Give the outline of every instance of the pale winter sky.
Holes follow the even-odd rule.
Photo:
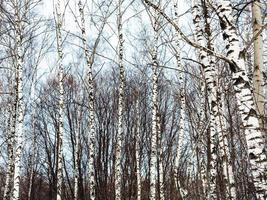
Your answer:
[[[136,34],[142,30],[142,27],[135,16],[139,12],[138,16],[143,20],[141,22],[143,26],[145,25],[150,26],[150,21],[146,11],[141,3],[141,0],[136,0],[132,6],[128,6],[130,1],[126,0],[123,4],[123,8],[128,7],[123,15],[124,29],[127,28],[127,32],[124,30],[125,45],[125,56],[129,61],[131,58],[131,48],[127,48],[127,33]],[[80,34],[80,31],[76,21],[74,15],[79,16],[78,5],[78,0],[68,0],[70,1],[63,0],[62,3],[62,10],[65,10],[64,21],[63,29],[65,30],[63,34]],[[108,20],[108,25],[105,26],[105,33],[108,37],[108,41],[109,45],[113,47],[113,53],[109,52],[106,56],[111,59],[115,59],[116,55],[114,49],[117,46],[118,38],[116,34],[116,10]],[[97,31],[94,26],[90,21],[89,13],[95,13],[98,8],[96,4],[90,2],[96,2],[94,1],[88,1],[85,8],[86,22],[86,27],[87,35],[92,37],[88,38],[88,42],[92,38],[96,37]],[[81,45],[80,40],[76,40],[72,38],[71,42],[75,44],[64,48],[65,57],[64,62],[67,66],[67,64],[73,61],[73,50],[78,48],[79,45]],[[54,0],[46,0],[40,8],[41,13],[47,18],[53,18]],[[40,67],[44,70],[40,71],[50,72],[55,70],[54,64],[56,60],[56,54],[51,54],[51,57],[43,60]],[[190,12],[189,14],[183,15],[180,20],[180,24],[183,28],[188,27],[190,19]],[[179,1],[179,14],[185,13],[191,5],[187,5],[184,1]],[[169,5],[168,8],[169,14],[171,14],[172,5]],[[117,1],[113,1],[112,5],[115,7]],[[49,66],[53,66],[52,68],[47,67]]]

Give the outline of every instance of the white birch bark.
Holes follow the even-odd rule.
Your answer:
[[[141,200],[141,164],[140,147],[140,127],[141,123],[140,114],[140,105],[139,96],[138,94],[136,101],[136,118],[137,116],[136,123],[137,123],[136,128],[135,142],[136,144],[135,150],[136,162],[136,169],[137,191],[137,200]]]
[[[15,9],[15,30],[16,52],[16,60],[17,86],[16,85],[17,92],[16,90],[17,96],[17,114],[18,116],[15,131],[15,140],[16,146],[15,151],[14,172],[14,179],[12,195],[11,199],[14,200],[18,200],[19,198],[20,181],[21,165],[22,144],[23,142],[22,138],[23,136],[23,129],[24,111],[23,92],[22,88],[23,84],[23,65],[22,36],[22,21],[21,17],[19,13],[19,9]],[[19,5],[17,1],[15,2],[17,6]]]
[[[63,175],[63,138],[64,132],[63,134],[64,128],[63,129],[64,117],[64,97],[63,78],[64,74],[63,63],[63,54],[62,39],[62,35],[61,31],[62,27],[62,23],[61,4],[61,0],[57,0],[56,5],[56,25],[57,45],[58,58],[59,80],[59,104],[58,102],[59,110],[59,114],[58,118],[59,124],[58,130],[57,145],[57,191],[56,200],[61,200],[62,198]]]
[[[75,154],[74,161],[74,194],[74,200],[78,200],[79,196],[78,184],[79,182],[79,159],[80,153],[79,155],[80,147],[80,126],[82,118],[81,119],[82,113],[82,111],[78,107],[77,115],[77,119],[78,117],[77,123],[75,137],[75,141],[74,156]]]
[[[156,192],[157,172],[157,122],[158,102],[158,67],[157,52],[157,48],[159,33],[159,28],[158,20],[159,19],[155,18],[154,27],[154,31],[155,33],[153,43],[154,46],[152,52],[152,69],[153,73],[152,78],[152,124],[151,141],[151,145],[150,166],[150,198],[151,200],[155,200],[156,198]]]
[[[223,115],[223,108],[222,110],[223,101],[222,97],[223,91],[219,89],[222,88],[218,79],[219,73],[216,69],[215,65],[216,61],[214,56],[210,55],[209,56],[210,68],[207,67],[204,71],[206,75],[210,77],[210,78],[213,83],[208,84],[208,89],[210,86],[211,95],[215,95],[211,97],[211,104],[210,102],[211,111],[215,116],[215,123],[219,141],[219,154],[222,161],[223,172],[222,173],[223,179],[226,186],[227,191],[226,198],[229,199],[236,199],[236,195],[234,181],[234,177],[228,175],[233,173],[233,169],[229,161],[230,157],[229,151],[230,153],[228,142],[226,128],[226,121]],[[213,50],[214,49],[212,40],[213,36],[210,23],[211,19],[210,20],[209,9],[207,5],[203,4],[205,22],[205,26],[208,48]],[[213,73],[207,73],[210,69]]]
[[[30,163],[30,168],[31,166],[30,173],[29,186],[28,193],[28,200],[31,200],[32,192],[33,182],[34,172],[34,168],[36,157],[36,153],[37,149],[36,144],[36,137],[35,128],[36,118],[34,115],[33,124],[33,141],[32,143],[33,147],[32,154],[30,158],[31,162]]]
[[[79,3],[78,3],[81,20],[81,22],[80,27],[81,25],[82,39],[83,45],[88,71],[87,70],[88,75],[87,76],[89,92],[89,133],[88,137],[89,155],[89,184],[90,196],[90,200],[94,200],[96,198],[95,193],[95,184],[96,186],[95,179],[94,161],[95,143],[95,122],[94,93],[94,89],[92,71],[93,60],[89,53],[89,48],[88,50],[86,35],[85,22],[83,4],[81,0],[79,0]]]
[[[210,133],[211,139],[210,143],[211,153],[209,179],[209,183],[210,183],[209,187],[210,191],[209,191],[211,200],[212,199],[217,199],[216,192],[216,180],[217,172],[216,167],[217,157],[216,144],[217,140],[216,125],[216,110],[217,106],[216,99],[216,90],[215,83],[213,78],[215,74],[214,73],[214,69],[210,62],[208,55],[204,50],[200,49],[199,52],[199,56],[204,72],[206,82],[207,90],[207,91],[209,95],[208,99],[211,111],[210,112]],[[202,46],[206,46],[206,43],[203,30],[201,26],[201,16],[202,14],[199,3],[198,1],[194,1],[193,10],[193,14],[194,16],[193,20],[195,25],[197,42]]]
[[[122,179],[122,170],[121,166],[122,154],[122,150],[123,128],[123,121],[124,103],[124,99],[125,77],[125,73],[123,63],[123,43],[122,22],[122,18],[121,5],[122,1],[118,0],[118,31],[119,41],[118,52],[119,74],[119,92],[118,113],[118,129],[116,145],[115,152],[115,198],[116,200],[120,200],[122,199],[121,195]]]
[[[32,153],[30,155],[30,176],[29,183],[28,196],[28,200],[31,200],[32,188],[33,185],[34,169],[36,158],[37,149],[36,142],[36,117],[37,113],[36,112],[36,107],[35,109],[32,105],[32,131],[33,136],[32,141],[32,148],[33,146]],[[32,86],[31,95],[32,95],[32,99],[31,104],[33,105],[34,104],[35,92],[35,86],[36,82],[34,82]]]
[[[175,51],[176,55],[175,55],[177,63],[177,67],[179,72],[179,83],[181,88],[180,93],[180,99],[181,103],[180,112],[179,131],[177,139],[177,145],[175,163],[174,170],[176,187],[180,194],[182,199],[185,199],[186,194],[185,189],[181,188],[181,184],[179,179],[178,176],[179,171],[178,171],[180,163],[180,159],[184,142],[185,126],[185,108],[186,110],[185,103],[185,97],[184,76],[184,69],[181,63],[180,52],[180,39],[181,39],[179,34],[176,30],[175,47]],[[174,2],[174,12],[176,23],[179,24],[178,13],[178,1],[176,0]]]
[[[8,125],[7,144],[7,151],[8,157],[7,170],[5,184],[4,189],[3,200],[9,200],[12,194],[12,191],[13,187],[11,184],[13,183],[14,175],[14,158],[15,138],[15,134],[17,115],[17,109],[18,95],[16,91],[17,91],[17,83],[15,83],[14,91],[15,97],[13,101],[14,101],[12,105],[10,105],[9,112],[12,113],[10,118],[8,121]]]
[[[259,123],[261,128],[264,128],[264,94],[263,83],[264,85],[263,76],[263,35],[262,33],[257,36],[258,32],[261,30],[262,26],[261,4],[260,0],[254,0],[252,4],[252,13],[253,37],[255,37],[254,44],[254,61],[253,82],[254,96],[255,98],[256,106],[258,114],[260,117]]]
[[[11,183],[13,182],[14,174],[14,139],[15,135],[16,117],[16,113],[17,101],[17,97],[14,104],[12,109],[12,107],[9,109],[12,114],[8,122],[8,132],[9,130],[7,137],[7,146],[8,162],[5,184],[4,189],[3,200],[9,200],[12,192],[11,187]]]
[[[229,151],[228,147],[227,134],[224,129],[225,125],[222,120],[222,114],[219,110],[219,107],[221,99],[220,92],[217,91],[218,83],[216,82],[215,71],[215,61],[213,56],[208,56],[204,51],[200,51],[200,55],[203,65],[204,72],[207,85],[209,104],[211,109],[210,113],[211,121],[211,147],[212,151],[211,167],[212,165],[211,171],[211,175],[216,174],[216,164],[213,162],[216,162],[216,151],[212,150],[215,148],[214,144],[216,144],[217,134],[219,138],[219,153],[222,160],[223,170],[223,174],[222,172],[224,182],[228,190],[227,199],[235,199],[235,191],[233,181],[234,183],[233,177],[229,177],[229,172],[233,173],[232,172],[232,168],[229,162]],[[208,15],[208,11],[206,5],[202,5],[204,10],[205,24],[205,28],[208,40],[208,48],[213,49],[213,45],[211,39],[212,36],[210,28],[210,18]],[[202,28],[202,39],[199,33],[198,38],[200,39],[197,41],[202,41],[201,45],[205,45],[204,38],[203,36],[204,32]],[[206,60],[204,60],[207,55],[210,62],[208,64]],[[194,22],[200,23],[196,17]],[[201,31],[201,29],[198,30],[199,25],[196,25],[197,31]],[[216,198],[215,195],[211,195],[212,198]],[[195,7],[197,10],[197,3]],[[211,181],[214,177],[211,177]],[[229,180],[231,183],[230,185]]]
[[[227,193],[227,199],[233,199],[233,200],[237,198],[236,191],[234,176],[234,173],[232,165],[233,163],[229,160],[231,159],[230,154],[229,145],[227,136],[226,123],[227,123],[225,118],[222,114],[226,111],[224,107],[224,90],[223,92],[222,87],[219,83],[218,86],[217,96],[218,104],[218,114],[216,118],[217,124],[218,122],[219,146],[220,155],[223,165],[223,173],[226,185]]]
[[[230,2],[226,0],[220,2],[220,4],[217,9],[220,20],[220,24],[223,31],[223,38],[226,44],[227,56],[231,60],[230,67],[233,73],[232,78],[234,82],[234,86],[236,98],[239,99],[238,107],[242,120],[244,128],[247,145],[251,171],[252,171],[253,180],[256,190],[257,196],[260,200],[266,198],[267,186],[267,180],[263,178],[266,177],[267,165],[267,161],[266,156],[264,153],[264,140],[260,128],[252,93],[250,84],[246,69],[244,57],[239,47],[240,43],[239,38],[237,34],[236,28],[233,22],[234,20],[232,16],[232,8]]]
[[[201,89],[200,87],[200,113],[199,117],[200,119],[199,126],[201,131],[199,134],[198,144],[198,148],[200,159],[200,166],[199,172],[200,178],[202,181],[202,186],[204,198],[205,199],[210,196],[210,190],[208,190],[208,186],[207,167],[207,161],[206,156],[207,158],[207,152],[205,147],[207,146],[207,141],[205,140],[206,132],[206,128],[204,124],[205,116],[204,117],[205,101],[205,85],[204,81],[201,80],[200,85]]]
[[[163,157],[162,140],[162,136],[161,129],[160,118],[159,111],[157,111],[157,140],[158,142],[157,147],[158,151],[157,149],[158,156],[157,154],[158,160],[158,168],[159,176],[158,174],[159,179],[158,184],[159,182],[159,198],[160,200],[164,200],[165,199],[164,192],[164,179],[163,162]]]

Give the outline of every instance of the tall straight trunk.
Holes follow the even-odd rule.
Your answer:
[[[125,73],[123,63],[123,44],[122,23],[122,18],[121,5],[122,1],[118,0],[118,33],[119,39],[118,54],[119,74],[119,92],[118,113],[118,130],[116,139],[115,156],[115,198],[116,200],[120,200],[122,199],[121,195],[122,185],[122,162],[121,164],[122,156],[122,150],[123,130],[123,126],[124,106],[124,101],[125,97],[124,93],[125,83]]]
[[[223,38],[226,44],[227,56],[231,60],[230,67],[232,71],[232,78],[234,82],[235,95],[238,100],[238,108],[241,116],[242,122],[244,129],[248,150],[249,161],[257,196],[260,200],[266,198],[267,188],[267,180],[263,177],[266,177],[267,161],[266,156],[264,152],[264,140],[260,128],[255,105],[253,99],[253,97],[249,80],[246,69],[244,56],[244,52],[241,51],[239,47],[240,43],[236,28],[233,22],[234,20],[232,16],[232,8],[230,2],[226,0],[220,2],[220,4],[217,8],[218,13],[221,27],[223,32]]]
[[[204,199],[206,199],[206,197],[209,197],[210,192],[208,189],[208,179],[207,172],[208,166],[207,168],[208,163],[207,158],[207,151],[206,149],[208,145],[207,146],[208,139],[204,139],[206,138],[206,127],[204,123],[205,119],[205,84],[203,80],[201,80],[200,85],[200,112],[199,117],[200,121],[199,124],[199,128],[200,132],[198,136],[198,140],[197,144],[199,152],[200,160],[200,164],[198,172],[199,172],[200,180],[202,180],[202,186]]]
[[[9,112],[12,113],[8,122],[8,126],[7,143],[7,151],[8,157],[7,170],[5,184],[3,198],[3,200],[8,200],[11,198],[13,186],[11,184],[13,183],[14,177],[14,158],[15,138],[15,133],[17,117],[17,109],[18,95],[16,91],[17,91],[17,83],[15,83],[14,91],[15,97],[11,106],[10,104]]]
[[[57,194],[56,198],[57,200],[61,200],[63,196],[62,190],[63,182],[63,135],[64,128],[63,130],[64,116],[64,96],[63,79],[64,75],[63,62],[62,35],[61,31],[62,27],[61,3],[61,0],[57,0],[56,5],[56,25],[57,45],[58,58],[59,76],[59,101],[58,105],[59,109],[59,114],[58,119],[59,125],[58,129],[57,146]]]
[[[5,184],[3,198],[3,200],[9,200],[12,192],[11,187],[12,181],[13,183],[14,173],[14,141],[15,133],[16,119],[17,113],[16,115],[17,105],[17,98],[16,98],[13,105],[10,106],[10,113],[12,113],[8,122],[8,126],[7,143],[8,164],[7,169]]]
[[[33,139],[32,143],[33,147],[32,154],[30,157],[30,174],[29,183],[28,196],[28,200],[31,200],[32,198],[32,191],[34,180],[33,182],[34,178],[34,168],[36,160],[36,153],[37,149],[36,144],[36,135],[35,130],[36,116],[34,116],[33,123]]]
[[[231,158],[230,153],[229,144],[227,136],[228,136],[226,127],[226,123],[227,123],[225,118],[222,113],[226,113],[226,110],[224,106],[224,92],[221,85],[219,84],[218,83],[217,93],[217,97],[219,105],[218,106],[218,113],[217,118],[216,120],[218,124],[219,140],[219,144],[220,156],[223,163],[223,172],[226,185],[227,193],[227,199],[231,200],[232,199],[236,199],[237,197],[235,184],[233,167],[232,166],[234,163],[231,162]]]
[[[16,85],[17,105],[17,118],[15,130],[15,141],[16,145],[15,152],[14,173],[14,183],[13,187],[12,200],[18,200],[19,198],[20,181],[21,165],[22,144],[23,142],[22,138],[23,136],[23,129],[24,111],[23,92],[22,88],[23,82],[23,60],[22,41],[22,21],[21,17],[19,13],[19,9],[15,9],[15,20],[16,18],[15,25],[15,30],[16,52],[16,81],[17,87]],[[15,2],[17,6],[19,5],[17,1],[15,1]]]
[[[184,77],[184,69],[181,63],[180,51],[180,36],[178,32],[176,30],[175,47],[175,51],[176,55],[175,55],[177,63],[177,67],[179,72],[179,83],[181,88],[180,93],[180,102],[181,100],[180,114],[179,131],[177,139],[177,144],[175,162],[174,170],[176,187],[180,194],[182,199],[186,198],[185,197],[185,193],[181,186],[178,174],[179,174],[180,156],[181,158],[182,148],[184,143],[185,123],[185,113],[186,105],[185,98]],[[176,23],[179,24],[178,15],[178,2],[174,0],[174,12],[176,20]]]
[[[210,184],[209,187],[210,191],[209,191],[211,200],[212,199],[217,199],[216,190],[217,164],[217,150],[216,146],[217,142],[216,121],[216,110],[217,106],[216,99],[216,87],[214,79],[213,81],[214,75],[214,67],[210,62],[209,57],[207,53],[201,49],[199,51],[199,57],[203,68],[207,89],[208,95],[208,100],[211,111],[210,112],[210,139],[211,137],[210,146],[211,152],[210,163],[209,180]],[[201,46],[206,46],[205,38],[204,37],[204,33],[201,22],[201,16],[202,14],[199,3],[198,1],[195,1],[193,6],[193,10],[194,18],[193,20],[195,25],[197,41]]]
[[[30,170],[29,186],[28,193],[28,200],[31,200],[32,196],[32,191],[34,175],[34,168],[36,161],[36,153],[37,149],[36,138],[36,116],[37,118],[36,108],[32,107],[31,106],[32,110],[31,116],[32,118],[31,126],[32,128],[32,145],[33,149],[30,155],[30,166],[29,164]],[[34,100],[36,93],[35,87],[36,81],[34,76],[31,92],[32,97],[31,98],[31,102],[32,106],[34,104]]]
[[[87,44],[86,34],[85,23],[84,12],[83,8],[84,6],[81,0],[79,0],[79,3],[78,3],[81,20],[81,25],[82,39],[84,51],[86,59],[87,67],[87,80],[89,91],[89,103],[88,101],[89,107],[89,133],[88,137],[89,155],[89,178],[90,200],[94,200],[96,198],[95,189],[96,184],[95,177],[94,163],[95,147],[95,121],[94,92],[94,86],[93,81],[92,70],[93,60],[91,55],[90,57],[89,50]]]
[[[75,139],[74,156],[74,196],[73,198],[74,200],[78,200],[79,198],[79,171],[80,155],[79,150],[80,152],[80,128],[82,111],[79,108],[77,111],[77,119],[78,117],[76,128],[75,135]]]
[[[136,103],[136,118],[137,116],[136,123],[136,128],[135,143],[136,147],[135,145],[136,167],[136,175],[137,193],[137,200],[141,200],[141,165],[140,147],[140,141],[141,143],[140,136],[140,131],[141,121],[140,116],[141,118],[140,111],[140,106],[139,95],[135,98],[137,98]]]
[[[229,171],[232,171],[232,168],[229,163],[229,153],[227,138],[227,133],[223,129],[224,124],[222,122],[221,118],[222,118],[221,114],[219,110],[219,104],[221,99],[220,94],[217,89],[217,84],[215,74],[215,62],[214,57],[209,55],[201,50],[200,55],[207,85],[208,97],[210,109],[211,127],[211,172],[211,180],[216,180],[216,177],[212,176],[216,174],[216,165],[215,163],[217,158],[217,154],[215,146],[218,135],[219,139],[219,153],[222,160],[223,170],[222,176],[223,176],[224,183],[228,189],[227,199],[231,199],[235,198],[235,191],[233,187],[232,188],[229,182],[229,178],[233,184],[233,177],[229,177]],[[210,21],[207,8],[205,4],[203,4],[203,12],[205,19],[205,32],[208,38],[207,45],[209,49],[213,49],[213,45],[211,40],[212,36],[209,21]],[[197,18],[201,16],[195,17],[196,28],[198,32],[203,32],[197,36],[202,46],[206,46],[204,39],[204,29],[201,29],[199,24],[200,20]],[[216,198],[215,194],[211,195],[212,198]],[[199,9],[194,12],[200,13]],[[195,8],[197,9],[198,5],[196,3]]]
[[[165,199],[164,192],[164,179],[163,162],[163,157],[162,140],[161,125],[159,111],[157,111],[157,140],[158,142],[157,147],[158,151],[157,149],[158,156],[157,154],[158,160],[158,169],[159,175],[158,173],[159,182],[158,180],[159,188],[159,198],[160,200],[164,200]]]
[[[211,91],[211,95],[215,95],[210,97],[211,98],[210,103],[211,111],[215,116],[215,123],[219,141],[219,155],[222,162],[223,172],[222,171],[223,182],[226,186],[227,190],[226,197],[228,199],[236,199],[236,193],[234,185],[234,180],[233,176],[229,176],[229,174],[233,174],[233,169],[229,160],[230,158],[228,141],[227,136],[228,134],[226,130],[226,121],[223,116],[223,111],[222,107],[223,103],[222,94],[225,91],[219,90],[222,88],[218,79],[219,73],[216,69],[215,65],[216,61],[214,56],[209,55],[209,61],[210,67],[203,66],[206,76],[210,77],[210,81],[207,85],[209,91]],[[205,22],[205,26],[204,28],[207,40],[207,47],[213,50],[214,48],[212,39],[213,37],[210,22],[211,21],[209,13],[209,9],[204,0],[202,4],[204,18]]]
[[[157,122],[158,102],[158,69],[157,50],[157,46],[159,34],[159,24],[158,19],[155,18],[154,26],[154,30],[155,34],[153,44],[154,45],[152,53],[152,69],[153,73],[152,78],[152,124],[151,141],[151,145],[150,166],[150,198],[151,200],[155,200],[156,198],[156,192],[157,172],[157,149],[158,151],[157,144]]]
[[[252,13],[253,37],[255,37],[254,44],[254,63],[253,82],[254,96],[255,98],[257,111],[260,118],[259,122],[261,128],[264,128],[264,94],[263,83],[264,85],[263,76],[263,35],[262,33],[257,36],[258,33],[261,29],[262,25],[261,4],[260,0],[254,0],[252,4]]]

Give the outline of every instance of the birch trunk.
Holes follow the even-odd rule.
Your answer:
[[[222,107],[223,103],[222,95],[224,91],[220,90],[222,88],[218,79],[219,73],[216,69],[215,65],[216,61],[214,56],[210,55],[209,56],[210,68],[213,73],[209,73],[209,69],[204,70],[205,74],[210,77],[210,78],[213,83],[208,84],[208,89],[211,88],[210,90],[212,95],[210,102],[211,111],[215,116],[215,123],[219,141],[219,154],[222,161],[223,170],[222,174],[224,182],[226,186],[227,190],[226,199],[236,199],[236,194],[234,184],[234,180],[233,176],[228,176],[233,173],[233,169],[229,161],[230,157],[229,151],[230,153],[228,142],[226,128],[226,121],[223,115],[223,111]],[[205,21],[205,29],[207,40],[207,47],[212,50],[214,49],[213,42],[211,38],[213,38],[210,22],[211,21],[209,13],[209,9],[204,1],[202,4]]]
[[[155,19],[154,26],[154,30],[155,34],[153,44],[154,46],[152,52],[152,69],[153,73],[152,82],[152,124],[151,141],[151,145],[150,166],[150,198],[151,200],[155,200],[156,198],[156,191],[157,171],[157,122],[158,102],[158,71],[157,50],[157,46],[159,34],[158,23],[157,19]]]
[[[260,118],[259,122],[261,128],[264,128],[264,96],[263,83],[264,85],[263,76],[263,33],[259,34],[256,38],[256,36],[261,29],[262,25],[261,4],[260,0],[254,0],[252,4],[252,13],[253,37],[255,37],[254,44],[254,63],[253,82],[254,96],[255,98],[257,111]]]
[[[204,200],[205,198],[210,196],[210,191],[208,190],[209,186],[208,186],[207,167],[208,163],[206,158],[207,156],[207,151],[206,149],[207,143],[206,139],[205,141],[206,128],[204,124],[205,119],[204,115],[205,103],[205,85],[204,81],[201,81],[200,86],[200,103],[201,106],[200,111],[200,117],[199,115],[200,121],[199,125],[201,132],[199,133],[198,140],[198,144],[200,159],[200,167],[199,172],[200,178],[202,181],[202,185]]]
[[[216,110],[217,106],[216,99],[216,87],[215,82],[213,78],[215,74],[214,73],[214,67],[210,61],[208,55],[204,50],[200,49],[199,52],[199,57],[201,61],[204,72],[207,88],[209,105],[211,110],[210,113],[210,133],[211,139],[210,144],[211,152],[209,180],[210,183],[209,188],[210,186],[210,191],[209,191],[211,200],[212,199],[217,199],[216,190],[217,164],[216,166],[217,160],[217,150],[216,145],[217,141],[216,124]],[[201,46],[206,46],[203,29],[201,27],[201,15],[202,13],[198,1],[194,1],[193,12],[194,18],[193,20],[195,25],[197,41]]]
[[[217,121],[219,129],[219,142],[220,156],[223,163],[223,172],[226,185],[227,193],[227,199],[236,199],[237,197],[235,184],[233,166],[232,168],[233,163],[229,160],[231,159],[228,140],[227,136],[226,121],[226,120],[223,114],[226,110],[224,107],[224,97],[223,92],[221,84],[220,86],[218,86],[217,98],[219,103],[218,109],[218,113],[216,121]]]
[[[32,141],[33,149],[32,154],[30,160],[31,160],[30,163],[30,168],[31,166],[30,173],[29,187],[28,192],[28,200],[31,200],[32,194],[33,181],[34,173],[34,168],[36,157],[36,153],[37,149],[36,144],[36,139],[35,126],[36,120],[35,122],[35,118],[34,116],[33,123],[33,143]]]
[[[89,154],[89,184],[90,196],[90,200],[94,200],[96,198],[95,189],[96,182],[95,181],[94,159],[95,145],[95,122],[94,93],[94,89],[92,71],[93,59],[91,55],[90,57],[89,50],[87,44],[84,13],[83,4],[81,0],[79,0],[79,3],[78,3],[81,20],[81,25],[82,39],[84,51],[85,54],[88,71],[87,70],[88,75],[87,76],[89,92],[89,134],[88,138]]]
[[[22,40],[22,24],[21,17],[19,13],[19,9],[15,9],[15,20],[16,18],[15,25],[15,30],[16,52],[16,69],[17,77],[16,79],[17,83],[16,89],[17,89],[16,93],[17,97],[17,114],[18,116],[15,131],[15,141],[16,145],[15,152],[14,173],[14,179],[12,195],[12,200],[18,200],[19,198],[20,181],[21,165],[22,144],[23,130],[24,111],[23,92],[22,88],[23,82],[22,84],[23,78],[23,61]],[[17,7],[19,5],[17,1],[16,2]]]
[[[74,156],[75,154],[74,163],[75,163],[74,170],[74,176],[75,174],[74,181],[74,200],[78,200],[79,198],[79,165],[80,161],[79,163],[80,152],[79,154],[80,148],[80,126],[82,118],[81,119],[82,112],[79,108],[78,110],[77,117],[78,117],[76,131],[75,137],[75,141]]]
[[[118,0],[118,33],[119,39],[118,54],[119,72],[120,70],[119,77],[119,92],[118,113],[118,129],[116,146],[115,151],[115,198],[116,200],[120,200],[122,199],[121,195],[122,179],[122,170],[121,166],[122,154],[121,150],[122,152],[123,122],[124,103],[125,73],[123,63],[123,44],[122,23],[122,18],[121,5],[122,1]]]
[[[158,156],[157,154],[158,160],[158,168],[159,176],[158,174],[159,179],[158,184],[159,182],[159,198],[160,200],[164,200],[165,199],[164,192],[164,179],[163,162],[163,156],[162,141],[161,126],[160,122],[160,118],[159,111],[157,111],[157,140],[158,142],[157,147],[158,151],[157,149]]]
[[[179,131],[177,139],[177,145],[175,163],[174,170],[176,187],[180,194],[182,199],[184,199],[186,194],[184,189],[181,188],[181,184],[179,178],[178,178],[181,154],[184,141],[185,125],[185,97],[184,76],[184,71],[183,67],[181,63],[180,52],[180,36],[178,32],[176,30],[175,47],[175,51],[176,55],[175,55],[177,63],[177,67],[179,72],[179,83],[181,88],[180,93],[180,102],[181,100],[180,114]],[[174,13],[177,25],[178,23],[179,25],[178,12],[178,1],[174,1]]]
[[[6,177],[4,190],[3,199],[4,200],[9,200],[12,191],[11,188],[11,183],[13,182],[14,174],[14,139],[15,135],[16,117],[16,113],[17,102],[17,98],[16,98],[14,103],[13,108],[10,108],[11,116],[8,122],[8,128],[9,126],[8,132],[9,130],[7,137],[7,144],[8,162]]]
[[[56,5],[56,25],[57,45],[58,57],[59,77],[59,104],[58,102],[59,110],[59,114],[58,118],[59,124],[58,130],[57,147],[58,152],[57,153],[57,194],[56,198],[57,200],[61,200],[63,196],[62,197],[63,176],[63,135],[64,128],[63,130],[64,116],[63,118],[64,112],[64,97],[63,78],[64,74],[63,63],[62,35],[61,31],[62,27],[62,23],[61,4],[61,0],[57,0]]]
[[[32,129],[32,147],[33,147],[32,151],[30,155],[30,176],[29,183],[28,196],[28,200],[31,200],[32,194],[32,190],[34,174],[34,167],[36,160],[37,149],[36,142],[36,116],[37,118],[36,108],[34,108],[34,101],[36,93],[35,91],[37,90],[35,89],[36,83],[36,78],[35,75],[32,81],[31,96],[31,107],[32,111],[31,115],[32,119],[31,125]]]
[[[221,3],[217,9],[220,20],[220,24],[223,31],[223,38],[226,44],[227,56],[232,61],[230,64],[230,68],[232,71],[232,78],[234,82],[234,86],[236,98],[239,99],[238,107],[242,120],[244,128],[247,145],[251,171],[252,171],[253,180],[256,190],[257,197],[260,199],[266,198],[267,186],[267,180],[263,177],[266,177],[267,160],[264,151],[264,140],[262,134],[260,130],[259,121],[254,103],[249,80],[246,69],[244,56],[239,46],[240,44],[236,29],[233,22],[232,12],[232,8],[230,2],[225,0],[226,1],[220,1]]]
[[[137,96],[136,105],[136,113],[137,117],[136,122],[137,123],[136,130],[135,140],[136,144],[135,150],[136,158],[136,169],[137,191],[137,200],[141,200],[141,164],[140,147],[140,127],[141,123],[140,114],[140,105],[139,96]]]

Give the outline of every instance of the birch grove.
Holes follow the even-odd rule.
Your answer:
[[[237,0],[165,0],[112,0],[78,1],[48,0],[0,0],[0,185],[0,199],[9,200],[68,200],[104,200],[144,199],[157,200],[204,200],[208,199],[251,200],[267,200],[266,108],[267,40],[266,2],[262,0],[249,1]]]

